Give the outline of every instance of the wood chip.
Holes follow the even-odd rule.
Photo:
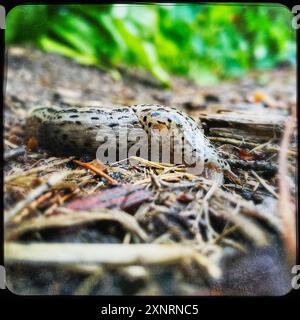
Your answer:
[[[144,188],[140,186],[131,184],[126,184],[102,191],[97,192],[89,196],[74,200],[69,203],[65,205],[65,207],[74,210],[93,210],[103,208],[119,208],[127,212],[132,212],[136,210],[143,202],[149,201],[153,199],[153,193],[148,190],[144,190]]]

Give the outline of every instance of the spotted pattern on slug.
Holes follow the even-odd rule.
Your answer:
[[[204,165],[217,171],[230,170],[228,163],[219,155],[215,149],[206,138],[194,119],[182,112],[174,108],[153,104],[147,104],[143,105],[135,105],[127,107],[116,107],[112,108],[104,107],[61,108],[57,107],[41,107],[33,109],[27,119],[27,137],[37,137],[40,146],[50,150],[58,154],[71,154],[78,155],[84,153],[95,155],[99,143],[95,138],[100,128],[109,127],[117,135],[120,127],[127,127],[132,132],[140,130],[146,131],[149,135],[155,128],[159,130],[165,129],[171,132],[177,129],[184,133],[185,138],[189,145],[193,147],[193,152],[199,151],[204,156]],[[175,142],[182,137],[175,137]]]

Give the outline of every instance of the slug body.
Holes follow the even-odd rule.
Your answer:
[[[99,145],[99,141],[96,137],[101,133],[101,136],[114,137],[119,137],[122,128],[127,130],[127,148],[132,147],[136,141],[128,136],[134,137],[143,134],[151,137],[152,141],[158,142],[161,137],[161,132],[168,132],[174,135],[172,138],[175,146],[179,145],[183,139],[186,146],[190,147],[190,151],[200,159],[206,169],[215,171],[221,174],[225,173],[232,180],[237,182],[238,178],[232,173],[228,164],[217,152],[214,147],[210,144],[197,124],[192,118],[177,109],[158,105],[134,105],[130,107],[107,108],[105,107],[87,107],[77,108],[71,107],[65,108],[53,107],[49,108],[43,107],[33,109],[30,113],[27,119],[27,136],[36,138],[40,146],[49,150],[56,154],[67,154],[76,155],[89,154],[95,156]],[[122,143],[118,143],[117,150],[122,148]],[[172,147],[172,155],[174,156],[176,147]]]

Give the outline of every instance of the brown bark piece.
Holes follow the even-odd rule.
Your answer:
[[[277,114],[249,114],[245,113],[241,114],[237,112],[225,112],[227,113],[204,114],[200,114],[199,118],[204,129],[208,129],[210,135],[214,135],[223,136],[222,132],[224,131],[224,136],[227,137],[231,136],[250,137],[260,140],[267,140],[271,138],[280,138],[283,132],[285,116]]]
[[[152,200],[153,194],[151,191],[145,190],[140,186],[133,185],[129,184],[125,184],[120,186],[106,190],[95,193],[92,195],[79,199],[73,201],[67,204],[65,207],[75,210],[88,210],[100,208],[116,208],[121,209],[127,212],[132,212],[138,208],[143,202]]]

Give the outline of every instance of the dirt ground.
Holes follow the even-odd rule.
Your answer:
[[[172,87],[164,90],[150,75],[134,68],[129,71],[105,71],[92,67],[82,66],[61,56],[45,53],[32,48],[14,47],[8,50],[6,79],[4,144],[5,148],[5,211],[4,215],[16,214],[5,230],[6,247],[12,248],[5,255],[9,288],[17,294],[82,294],[111,295],[131,294],[138,295],[281,295],[291,290],[287,263],[291,248],[282,209],[293,209],[285,215],[288,221],[295,211],[296,195],[296,162],[297,151],[295,127],[288,142],[288,149],[279,161],[287,126],[286,121],[296,107],[296,73],[292,67],[282,66],[270,71],[251,72],[241,80],[225,81],[213,86],[198,85],[182,78],[174,77]],[[123,164],[105,166],[105,172],[119,184],[130,183],[133,205],[110,207],[110,197],[117,199],[124,196],[121,186],[112,186],[108,180],[75,163],[71,158],[57,158],[41,149],[30,149],[25,140],[26,124],[25,119],[29,109],[36,106],[83,106],[107,106],[141,104],[158,103],[184,110],[198,121],[211,141],[229,162],[242,181],[240,187],[227,180],[223,186],[217,187],[206,179],[186,174],[182,168],[142,162],[133,167]],[[125,263],[112,263],[109,259],[104,263],[76,263],[76,253],[67,264],[49,251],[49,259],[41,260],[31,251],[30,244],[53,244],[58,253],[65,249],[64,244],[77,244],[78,252],[93,252],[91,247],[79,247],[84,244],[114,244],[117,251],[123,245],[126,252],[126,245],[144,245],[145,251],[137,254],[139,259]],[[67,171],[69,176],[56,187],[52,186],[17,210],[33,191],[47,182],[51,174]],[[94,195],[101,204],[90,218],[76,207],[76,200],[88,202]],[[179,245],[176,258],[154,259],[165,253],[166,246]],[[290,201],[287,207],[280,182],[280,169],[286,164],[285,185]],[[29,258],[17,258],[17,248],[21,253],[27,250]],[[92,161],[83,154],[79,161],[86,163]],[[103,219],[104,214],[115,215],[112,219]],[[21,247],[9,247],[10,243]],[[194,248],[191,253],[186,248]]]

